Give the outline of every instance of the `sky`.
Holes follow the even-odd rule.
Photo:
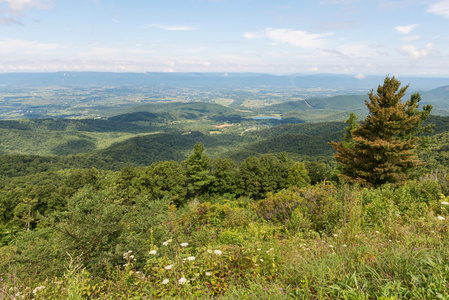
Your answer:
[[[276,74],[346,74],[360,78],[370,75],[393,75],[449,77],[449,0],[200,0],[0,0],[0,72],[106,71],[117,72],[258,72]]]

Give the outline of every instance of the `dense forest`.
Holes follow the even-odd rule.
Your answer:
[[[95,119],[28,119],[0,121],[0,255],[0,299],[7,299],[218,299],[444,299],[449,293],[449,241],[447,221],[449,217],[449,117],[431,115],[432,106],[418,107],[418,94],[407,95],[393,78],[371,93],[365,107],[358,122],[355,114],[346,115],[347,123],[334,121],[306,123],[299,118],[251,119],[247,113],[208,103],[144,104],[107,118]],[[266,106],[265,112],[286,111],[305,102]],[[336,98],[349,104],[359,96]],[[324,105],[321,99],[311,99],[309,105]]]

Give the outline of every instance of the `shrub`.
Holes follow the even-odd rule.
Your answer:
[[[254,206],[254,210],[258,215],[266,220],[283,223],[290,222],[294,211],[294,222],[306,226],[312,225],[311,227],[316,231],[329,230],[338,222],[341,212],[340,208],[341,204],[337,202],[335,195],[337,190],[334,185],[324,182],[313,186],[304,187],[300,189],[296,187],[286,189],[276,194],[268,194],[267,198],[258,202]],[[299,219],[304,217],[304,220]]]

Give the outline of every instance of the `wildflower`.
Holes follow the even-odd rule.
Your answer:
[[[172,242],[172,239],[171,239],[167,240],[167,241],[163,243],[163,246],[168,246],[168,244]]]
[[[163,283],[164,285],[169,283],[169,279],[165,279],[162,281],[162,285]]]
[[[189,261],[194,261],[195,259],[195,257],[193,256],[189,257],[186,259]]]
[[[150,253],[148,254],[152,255],[156,255],[157,251],[158,250],[152,250],[148,252]]]
[[[374,231],[378,234],[381,232],[378,231]]]
[[[187,283],[187,279],[183,277],[179,279],[178,282],[179,284],[183,284]]]
[[[46,286],[40,286],[36,287],[33,291],[33,294],[36,295],[37,293],[38,292],[46,288],[44,287]]]
[[[170,270],[173,266],[174,265],[167,265],[165,268],[166,270]]]
[[[333,234],[334,237],[338,237],[338,234]]]
[[[329,245],[330,248],[333,248],[333,245]]]
[[[270,248],[267,252],[268,253],[274,250],[274,248]]]
[[[441,216],[437,216],[437,219],[441,220],[445,220],[445,218]]]
[[[209,272],[205,272],[206,277],[207,276],[211,276],[212,274]]]
[[[347,245],[345,244],[343,244],[343,247],[347,247]]]
[[[217,255],[222,255],[222,251],[218,250],[214,250],[214,253]]]
[[[261,259],[259,260],[262,262],[265,260]]]
[[[440,203],[443,205],[449,205],[449,202],[444,201]]]
[[[260,247],[259,249],[258,247],[257,251],[261,251]]]
[[[190,244],[186,243],[181,243],[180,245],[183,247],[186,247]]]

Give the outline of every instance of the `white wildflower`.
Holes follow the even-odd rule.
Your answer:
[[[157,254],[157,250],[152,250],[148,252],[150,253],[148,254],[152,255],[156,255]]]
[[[262,262],[265,260],[261,259],[259,260]]]
[[[333,234],[334,237],[338,237],[338,234]]]
[[[345,244],[341,245],[344,247],[347,247],[347,245]]]
[[[169,283],[169,279],[165,279],[162,281],[162,285],[163,283],[164,285]]]
[[[274,248],[270,248],[267,252],[268,253],[274,250]]]
[[[449,205],[449,202],[444,201],[440,203],[443,205]]]
[[[186,247],[190,244],[186,243],[181,243],[180,245],[183,247]]]
[[[165,268],[166,270],[170,270],[173,266],[174,265],[167,265]]]
[[[441,220],[445,220],[445,218],[441,216],[437,216],[437,219]]]
[[[195,257],[193,256],[189,257],[186,259],[189,261],[194,261],[195,259]]]
[[[378,234],[381,232],[378,231],[374,231]]]
[[[333,245],[329,245],[330,248],[333,248]]]
[[[218,250],[214,250],[214,253],[217,255],[222,255],[222,251]]]
[[[40,286],[36,287],[33,291],[33,294],[36,295],[37,293],[38,292],[45,289],[45,286]]]
[[[183,277],[179,279],[178,282],[179,284],[183,284],[187,283],[187,279]]]
[[[171,239],[167,240],[167,241],[163,243],[163,246],[168,246],[168,244],[172,242],[172,239]]]
[[[205,272],[206,277],[207,276],[211,276],[212,274],[209,272]]]

